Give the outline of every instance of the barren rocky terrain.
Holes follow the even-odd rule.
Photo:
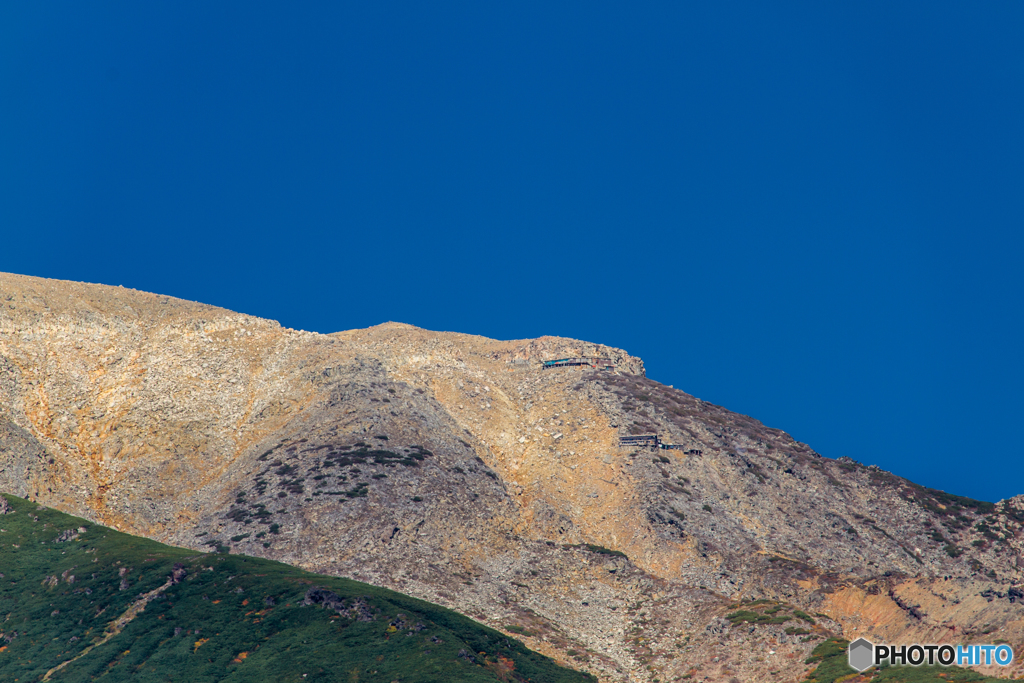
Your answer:
[[[274,321],[129,289],[0,274],[0,490],[165,543],[273,558],[310,570],[350,577],[440,603],[521,638],[529,646],[606,681],[665,681],[681,679],[797,681],[805,676],[807,655],[825,635],[927,642],[1007,641],[1024,653],[1021,550],[1024,497],[989,504],[931,490],[854,460],[825,458],[786,434],[647,378],[642,360],[618,349],[564,338],[500,341],[464,334],[432,332],[397,323],[327,335],[284,329]],[[615,369],[540,366],[543,360],[579,356],[608,357]],[[681,449],[621,448],[619,437],[648,432]],[[772,617],[746,620],[742,614],[756,600]],[[872,445],[866,442],[859,460],[870,462]]]

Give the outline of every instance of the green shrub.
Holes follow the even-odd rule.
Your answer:
[[[794,610],[793,612],[794,616],[812,625],[816,623],[814,619],[806,613],[800,610]]]
[[[817,668],[808,676],[808,681],[814,683],[833,683],[836,679],[858,673],[848,665],[847,652],[848,641],[840,639],[828,639],[816,646],[809,657],[805,660],[805,664],[817,664]]]
[[[738,625],[743,623],[760,624],[782,624],[792,619],[792,615],[782,615],[776,616],[757,612],[749,610],[741,610],[736,612],[726,615],[726,619],[730,621],[733,625]]]

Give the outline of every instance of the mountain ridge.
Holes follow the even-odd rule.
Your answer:
[[[72,512],[166,542],[200,548],[206,536],[235,550],[380,585],[444,604],[499,628],[520,628],[530,646],[610,680],[651,680],[695,671],[728,681],[723,669],[761,681],[767,665],[755,656],[723,659],[724,642],[773,643],[783,680],[797,680],[813,644],[775,624],[747,632],[725,618],[735,600],[763,598],[789,602],[820,617],[815,627],[846,637],[943,637],[991,629],[1016,645],[1024,640],[1018,596],[1024,497],[988,504],[938,492],[848,459],[830,460],[780,431],[648,379],[641,359],[613,347],[557,337],[505,342],[394,323],[324,335],[288,330],[271,321],[132,290],[0,274],[0,446],[5,448],[0,487]],[[616,369],[542,368],[541,361],[576,356],[609,357]],[[618,448],[619,436],[653,432],[680,450]],[[643,623],[643,643],[632,634]]]

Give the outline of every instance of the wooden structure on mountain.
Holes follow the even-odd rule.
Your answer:
[[[684,454],[689,455],[702,455],[702,451],[698,449],[690,449],[686,450],[686,447],[680,444],[671,444],[661,443],[659,434],[647,434],[643,435],[628,435],[619,437],[619,447],[628,448],[646,448],[669,450],[684,450]]]
[[[613,370],[615,366],[612,360],[608,358],[594,357],[573,357],[542,361],[542,368],[545,369],[558,367],[579,366],[590,366],[596,369],[604,369]]]

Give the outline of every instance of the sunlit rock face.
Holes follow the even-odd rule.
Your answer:
[[[286,329],[271,321],[173,298],[112,287],[0,274],[0,489],[131,532],[196,549],[213,545],[375,583],[447,605],[521,638],[534,648],[607,680],[670,680],[694,671],[713,680],[799,680],[809,651],[826,635],[941,642],[954,632],[1022,643],[1020,532],[1024,500],[987,504],[934,492],[856,461],[826,459],[788,435],[649,379],[640,359],[616,348],[564,338],[500,341],[464,334],[432,332],[397,323],[325,335]],[[620,437],[654,433],[664,448],[621,448]],[[565,358],[602,359],[592,364],[544,368],[542,362]],[[754,613],[781,608],[753,622],[734,616],[759,598]]]

